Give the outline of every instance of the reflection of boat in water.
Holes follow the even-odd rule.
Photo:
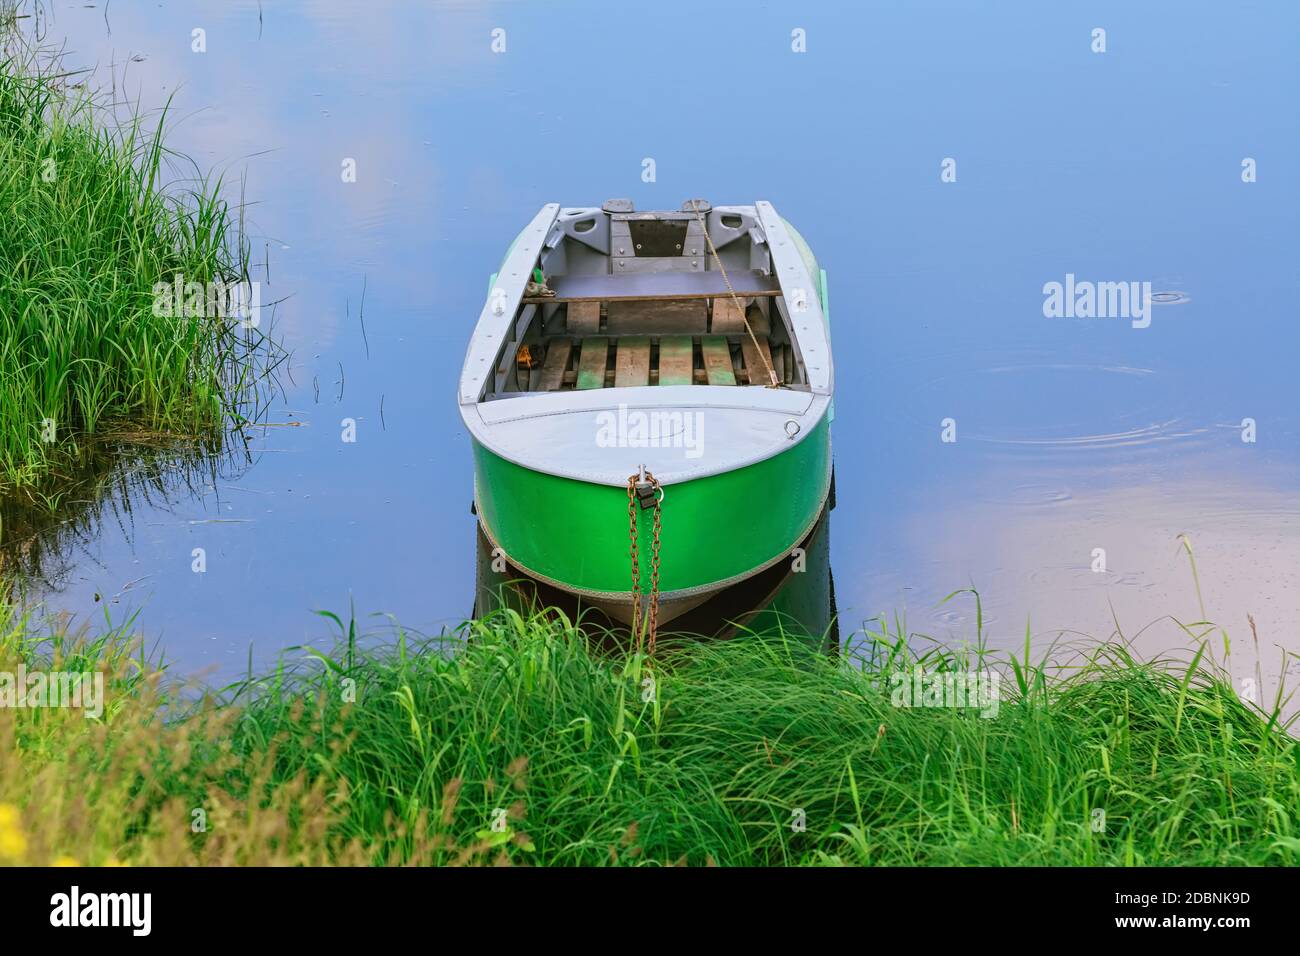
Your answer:
[[[476,510],[484,533],[518,571],[601,610],[613,621],[632,621],[636,587],[631,578],[629,513],[634,494],[648,510],[639,530],[644,580],[651,577],[652,548],[658,553],[658,622],[680,618],[727,589],[786,564],[792,548],[809,535],[827,501],[831,483],[830,423],[833,376],[829,339],[826,279],[805,242],[769,203],[717,207],[690,200],[679,211],[635,212],[627,200],[612,200],[597,208],[544,207],[513,243],[490,288],[466,355],[459,388],[460,411],[474,443]],[[649,541],[650,512],[662,517],[662,529]]]
[[[673,633],[725,639],[745,631],[772,632],[779,628],[836,652],[840,645],[833,577],[829,557],[829,506],[787,562],[783,561],[721,592],[675,618],[670,628]],[[556,607],[595,637],[627,640],[628,628],[579,596],[531,578],[493,547],[480,526],[476,538],[476,566],[475,617],[507,606],[523,613],[539,607]]]

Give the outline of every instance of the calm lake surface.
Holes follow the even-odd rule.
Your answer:
[[[182,672],[226,675],[328,633],[313,609],[389,614],[423,632],[461,621],[471,611],[475,545],[469,444],[455,405],[454,384],[488,281],[512,238],[545,201],[581,206],[629,196],[639,208],[673,208],[694,195],[724,204],[769,199],[808,238],[830,278],[837,385],[834,439],[838,492],[831,555],[845,634],[883,612],[941,640],[974,637],[975,604],[948,592],[978,587],[991,644],[1106,637],[1118,625],[1148,653],[1188,644],[1178,625],[1203,619],[1181,534],[1195,551],[1207,616],[1234,637],[1233,671],[1253,674],[1252,614],[1265,674],[1275,678],[1300,646],[1300,125],[1300,6],[1290,3],[1031,3],[715,4],[294,2],[78,3],[44,4],[46,39],[147,109],[174,97],[170,145],[244,190],[264,301],[277,300],[273,328],[294,357],[268,422],[302,424],[258,431],[251,464],[168,496],[138,494],[69,552],[48,604],[88,620],[132,614]],[[1126,318],[1046,318],[1044,284],[1144,281],[1176,301],[1152,306],[1145,329]],[[357,420],[357,442],[341,442],[342,419]],[[356,160],[356,183],[341,181],[344,159]],[[192,572],[192,550],[202,547],[208,570]],[[792,52],[793,30],[805,30],[806,53]],[[505,53],[492,52],[493,29],[504,29]],[[656,181],[642,181],[644,159],[654,159]]]

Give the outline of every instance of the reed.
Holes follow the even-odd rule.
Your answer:
[[[0,51],[0,382],[0,492],[34,488],[98,440],[129,429],[192,437],[219,430],[238,413],[266,369],[250,359],[266,341],[262,333],[227,315],[192,316],[184,308],[157,308],[156,285],[183,276],[185,282],[233,284],[248,277],[248,248],[240,233],[237,213],[223,198],[222,178],[205,176],[163,145],[165,111],[150,120],[138,111],[122,119],[119,110],[76,87],[57,59],[11,37]]]

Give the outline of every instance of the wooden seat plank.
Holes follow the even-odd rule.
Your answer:
[[[553,340],[548,344],[538,390],[547,391],[559,390],[564,381],[564,375],[568,367],[573,348],[573,343],[571,339],[562,338]]]
[[[735,385],[736,381],[726,336],[704,336],[701,341],[704,365],[709,385]]]
[[[751,303],[745,306],[744,319],[735,303],[730,297],[714,299],[711,329],[712,333],[732,335],[746,333],[746,318],[756,336],[767,337],[771,335],[771,322],[769,316],[756,304]]]
[[[567,307],[567,329],[570,334],[580,336],[595,335],[599,332],[600,318],[600,302],[583,301],[570,303]]]
[[[612,301],[608,303],[607,332],[612,335],[645,334],[704,334],[707,330],[707,301],[702,299],[677,301]]]
[[[576,388],[582,390],[604,387],[607,361],[608,340],[602,337],[582,340]]]
[[[659,339],[659,385],[693,385],[693,342],[690,336],[666,336]]]
[[[649,384],[650,360],[651,347],[649,338],[645,336],[634,336],[618,339],[615,360],[615,387],[645,386]]]
[[[737,306],[734,300],[730,296],[713,300],[712,320],[711,331],[716,334],[734,334],[745,331],[745,322],[741,308]]]

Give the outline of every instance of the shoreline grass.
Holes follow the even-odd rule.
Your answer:
[[[913,653],[909,635],[887,626],[867,635],[872,653],[831,658],[782,635],[664,646],[658,659],[601,654],[559,615],[502,612],[425,642],[396,630],[378,647],[359,640],[354,623],[336,619],[341,641],[335,654],[303,650],[297,662],[190,701],[141,655],[128,622],[86,643],[60,631],[38,638],[12,609],[0,625],[0,670],[45,666],[108,672],[108,706],[100,722],[73,711],[0,709],[0,863],[105,864],[934,865],[1294,865],[1300,858],[1300,747],[1274,705],[1268,713],[1244,703],[1200,653],[1188,664],[1136,661],[1121,644],[1102,644],[1069,669],[1018,658],[1015,665],[984,649]],[[1006,676],[996,718],[957,708],[894,706],[890,676],[999,668]]]
[[[223,429],[245,404],[260,372],[250,357],[265,343],[264,335],[229,318],[157,313],[155,286],[183,275],[185,281],[231,283],[248,278],[248,251],[236,213],[222,197],[223,182],[195,173],[188,189],[165,182],[167,165],[177,157],[162,144],[165,111],[152,122],[138,113],[122,121],[93,95],[71,87],[58,58],[34,49],[14,32],[0,50],[0,376],[0,493],[31,492],[60,471],[60,462],[83,459],[95,442],[118,432],[152,431],[171,436],[206,437]]]

